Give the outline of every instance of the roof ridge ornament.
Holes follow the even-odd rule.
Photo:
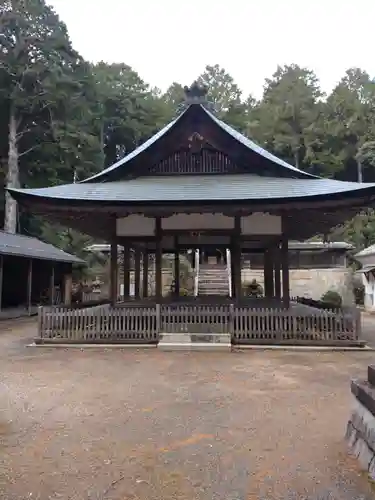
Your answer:
[[[208,86],[204,84],[200,84],[196,79],[190,86],[186,86],[183,88],[185,95],[185,102],[190,104],[197,103],[203,103],[207,101]]]
[[[209,89],[208,85],[201,83],[196,79],[190,86],[184,86],[183,88],[185,95],[184,101],[178,106],[177,111],[178,115],[185,111],[190,105],[194,105],[198,104],[203,106],[211,112],[216,114],[214,103],[210,101],[208,101],[207,97]]]

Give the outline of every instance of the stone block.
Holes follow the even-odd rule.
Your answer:
[[[375,387],[375,365],[369,365],[368,368],[368,381],[370,385]]]
[[[355,397],[363,406],[365,408],[375,417],[375,388],[366,381],[362,380],[352,380],[351,385],[351,392]]]
[[[347,426],[345,439],[347,443],[350,454],[357,458],[361,468],[369,473],[371,478],[375,478],[375,416],[354,396],[354,407]],[[356,390],[359,386],[358,384],[353,386]]]

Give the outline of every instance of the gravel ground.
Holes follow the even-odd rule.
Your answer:
[[[347,456],[343,439],[350,408],[350,377],[365,376],[367,365],[375,359],[373,352],[309,352],[259,351],[231,353],[164,353],[154,349],[146,351],[86,349],[25,348],[25,342],[34,335],[34,326],[22,321],[3,325],[0,335],[0,365],[3,371],[0,386],[0,500],[48,499],[81,500],[214,500],[296,499],[367,500],[373,498],[367,478],[358,470],[356,461]]]

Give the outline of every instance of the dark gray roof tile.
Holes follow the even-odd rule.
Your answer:
[[[248,174],[240,175],[221,175],[140,177],[132,180],[97,183],[72,184],[36,189],[13,189],[9,191],[17,197],[17,193],[52,199],[95,201],[132,202],[142,202],[205,201],[238,200],[258,201],[288,198],[302,198],[364,190],[370,188],[375,189],[375,184],[338,181],[330,179],[296,179],[265,177]]]
[[[4,231],[0,231],[0,254],[7,255],[11,255],[30,258],[61,262],[84,264],[83,260],[60,249],[50,244],[48,244],[36,238],[25,236],[26,235],[8,233]]]

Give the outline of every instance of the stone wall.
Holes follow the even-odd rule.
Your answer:
[[[329,268],[325,269],[290,269],[290,295],[293,297],[299,296],[312,298],[316,300],[320,299],[323,294],[329,290],[336,290],[343,298],[344,302],[348,303],[352,303],[353,299],[350,285],[351,273],[347,268]],[[242,281],[246,283],[250,282],[254,279],[264,287],[263,269],[242,269]]]

